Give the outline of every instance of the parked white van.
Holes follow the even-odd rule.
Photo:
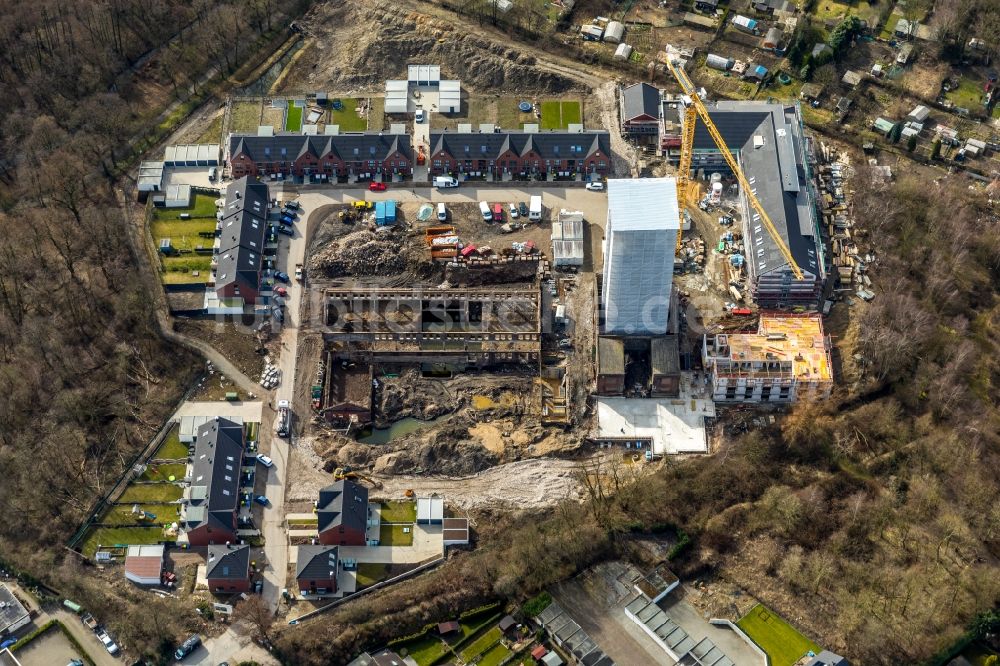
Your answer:
[[[493,214],[491,209],[489,205],[486,201],[481,201],[479,205],[482,217],[485,221],[489,222],[493,222]]]
[[[434,187],[441,188],[453,188],[459,186],[459,181],[453,177],[441,176],[436,176],[433,181]]]
[[[447,212],[446,208],[445,203],[441,202],[443,203],[438,203],[437,208],[437,219],[440,221],[447,221]]]

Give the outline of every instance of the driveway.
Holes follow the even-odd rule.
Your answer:
[[[429,526],[415,525],[413,529],[414,540],[412,546],[340,546],[339,553],[341,558],[354,558],[360,563],[416,564],[429,560],[440,557],[444,554],[443,536],[441,526]]]
[[[259,401],[211,401],[207,402],[189,401],[181,405],[172,418],[177,419],[187,416],[218,416],[226,418],[240,418],[244,423],[261,421],[263,404]]]
[[[181,663],[199,666],[216,666],[220,663],[227,662],[234,664],[250,661],[256,662],[265,666],[276,666],[279,662],[264,649],[252,641],[250,635],[238,632],[236,627],[230,627],[222,635],[208,639],[191,655]]]

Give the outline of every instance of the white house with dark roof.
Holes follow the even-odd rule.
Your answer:
[[[622,133],[634,139],[640,140],[644,139],[654,141],[658,138],[660,127],[661,94],[659,89],[645,82],[641,82],[630,86],[623,87],[620,92],[620,116]]]

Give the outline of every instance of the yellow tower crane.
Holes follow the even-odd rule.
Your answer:
[[[699,97],[693,84],[684,71],[674,60],[673,55],[668,55],[667,64],[670,71],[680,86],[684,95],[690,99],[689,103],[685,101],[683,133],[678,178],[678,201],[688,205],[693,186],[690,175],[694,138],[696,117],[700,117],[705,126],[746,196],[753,211],[752,221],[763,225],[787,262],[795,278],[799,280],[804,278],[802,271],[796,263],[790,250],[759,201],[752,187],[711,118],[703,102]],[[678,243],[680,243],[680,233],[678,233]]]

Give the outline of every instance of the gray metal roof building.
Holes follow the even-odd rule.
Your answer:
[[[763,307],[816,306],[825,275],[822,246],[815,207],[815,195],[809,177],[809,145],[802,128],[798,106],[764,102],[720,101],[709,105],[710,116],[753,187],[759,200],[804,275],[804,280],[786,281],[786,275],[791,273],[788,263],[769,234],[755,217],[743,193],[741,197],[746,264],[755,301]],[[693,169],[728,171],[728,167],[703,123],[698,119],[694,139]]]
[[[165,150],[164,166],[171,167],[219,166],[220,162],[220,147],[216,144],[186,144],[168,146]]]
[[[233,283],[256,291],[259,287],[261,269],[263,265],[263,254],[267,229],[266,219],[268,208],[268,186],[264,183],[244,177],[229,184],[222,213],[216,269],[215,287],[218,292]]]
[[[315,580],[324,580],[337,577],[338,546],[316,545],[300,545],[298,548],[296,564],[296,579]]]
[[[14,595],[8,587],[4,584],[0,582],[0,637],[14,632],[30,623],[30,613]]]
[[[658,335],[667,331],[675,249],[680,222],[675,178],[645,178],[641,179],[613,179],[608,181],[608,217],[605,235],[602,304],[605,320],[605,333],[625,335]]]
[[[735,666],[734,662],[707,637],[697,642],[665,612],[659,606],[644,595],[639,595],[624,608],[626,616],[633,620],[675,660],[679,666]]]
[[[188,490],[188,505],[185,512],[185,522],[187,529],[195,529],[203,524],[229,531],[233,530],[234,517],[239,505],[239,478],[243,452],[243,427],[225,418],[218,417],[201,425],[196,436],[191,485]]]
[[[320,490],[316,511],[318,522],[317,528],[319,533],[343,527],[349,527],[364,533],[367,527],[368,509],[368,489],[349,480],[340,480]]]
[[[558,644],[573,654],[577,662],[591,666],[614,666],[615,662],[608,657],[580,626],[563,609],[558,602],[553,602],[535,618]]]
[[[598,151],[610,157],[610,135],[605,130],[574,132],[560,130],[547,132],[507,131],[499,132],[456,132],[444,131],[432,132],[429,136],[430,153],[432,157],[443,151],[456,160],[471,159],[496,159],[509,150],[521,156],[531,151],[537,152],[542,159],[584,159]]]
[[[256,162],[292,162],[309,153],[318,159],[328,154],[335,155],[345,162],[368,161],[381,161],[398,152],[408,159],[413,159],[409,135],[377,132],[360,132],[331,135],[305,136],[298,134],[285,134],[269,136],[234,134],[229,137],[229,157],[243,154]]]
[[[211,579],[238,580],[248,580],[250,573],[250,545],[209,545],[207,555],[206,578]]]

